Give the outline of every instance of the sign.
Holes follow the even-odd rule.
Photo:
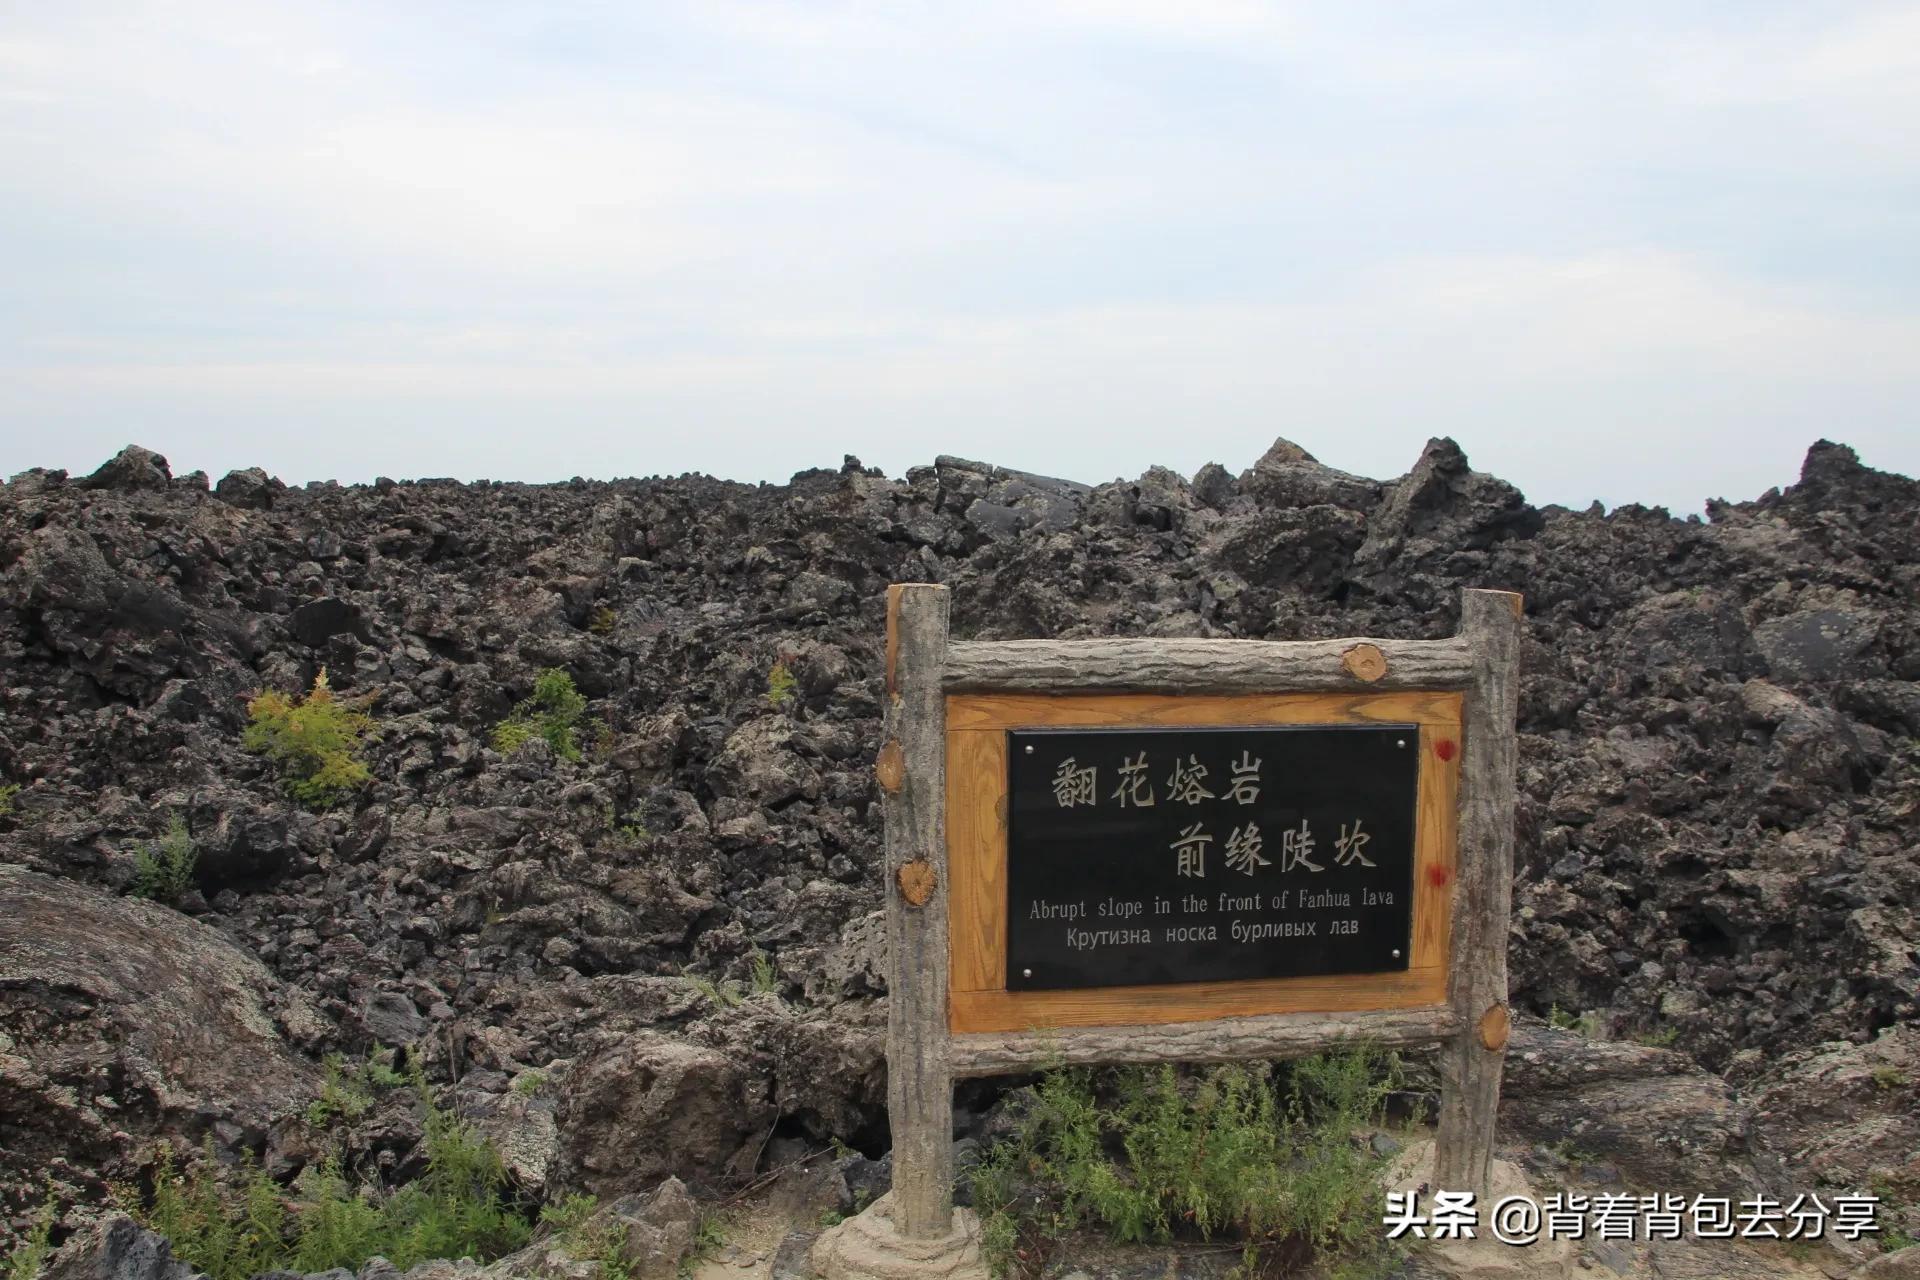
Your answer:
[[[937,1271],[953,1280],[986,1280],[977,1220],[954,1205],[953,1080],[1078,1065],[1259,1060],[1354,1044],[1442,1047],[1433,1186],[1488,1190],[1508,1025],[1506,950],[1513,859],[1519,653],[1526,623],[1517,594],[1467,590],[1455,635],[1425,641],[1355,637],[1281,642],[1174,636],[968,642],[951,638],[946,587],[896,583],[887,591],[883,739],[874,763],[885,827],[888,1114],[893,1141],[891,1191],[819,1239],[811,1258],[820,1274],[881,1277]]]
[[[1102,730],[1009,731],[1006,990],[1021,991],[1402,971],[1410,964],[1419,725],[1409,724]]]

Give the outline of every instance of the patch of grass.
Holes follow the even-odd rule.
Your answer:
[[[515,1077],[512,1083],[512,1087],[515,1093],[523,1097],[533,1097],[546,1087],[548,1079],[544,1072],[537,1070],[528,1070]]]
[[[1636,1033],[1631,1038],[1638,1044],[1649,1047],[1664,1048],[1670,1047],[1677,1041],[1679,1034],[1679,1027],[1668,1024],[1655,1029]]]
[[[603,636],[611,634],[617,622],[617,612],[608,605],[602,604],[594,608],[588,621],[587,630],[593,634]]]
[[[304,804],[320,810],[329,807],[369,781],[370,772],[358,754],[363,738],[375,725],[364,709],[371,697],[348,703],[335,700],[322,668],[305,698],[297,700],[273,690],[260,693],[248,703],[249,724],[242,739],[247,750],[266,755],[279,764],[289,792]]]
[[[249,1164],[223,1184],[210,1147],[189,1172],[176,1171],[169,1153],[159,1157],[151,1206],[135,1213],[142,1223],[170,1239],[175,1255],[216,1280],[240,1280],[269,1270],[323,1271],[338,1267],[357,1269],[377,1253],[404,1270],[426,1259],[469,1257],[489,1261],[523,1246],[531,1235],[532,1225],[506,1197],[506,1169],[497,1151],[469,1125],[438,1105],[432,1089],[416,1071],[409,1077],[423,1107],[427,1172],[415,1182],[390,1190],[375,1184],[354,1185],[334,1159],[303,1173],[292,1198],[260,1169]]]
[[[796,695],[797,681],[790,668],[783,659],[775,662],[769,673],[766,697],[769,706],[776,710],[785,707]]]
[[[556,1204],[543,1207],[540,1217],[542,1224],[548,1226],[558,1237],[562,1247],[575,1261],[598,1263],[600,1280],[631,1280],[632,1266],[625,1254],[623,1233],[610,1221],[592,1222],[599,1208],[599,1199],[587,1193],[573,1193]]]
[[[1898,1089],[1908,1083],[1905,1073],[1899,1068],[1891,1064],[1883,1064],[1872,1068],[1871,1077],[1874,1084],[1881,1089],[1889,1090]]]
[[[624,821],[617,817],[610,803],[606,810],[606,823],[609,839],[619,847],[631,849],[643,848],[652,838],[652,834],[638,813],[629,813]]]
[[[6,1280],[37,1280],[47,1259],[51,1253],[51,1233],[57,1213],[57,1201],[50,1186],[45,1201],[34,1217],[32,1224],[8,1254],[1,1276]]]
[[[135,875],[130,890],[133,896],[170,904],[176,902],[193,885],[193,873],[197,860],[197,850],[182,816],[175,812],[170,815],[166,831],[157,841],[143,846],[135,855]]]
[[[10,784],[0,784],[0,818],[11,817],[16,813],[16,798],[21,788],[19,784]]]
[[[726,1242],[727,1222],[719,1212],[702,1210],[697,1219],[691,1248],[679,1263],[678,1274],[685,1280],[704,1262],[711,1258]]]
[[[719,1010],[731,1009],[742,1003],[746,989],[736,980],[728,979],[718,982],[700,975],[685,975],[689,984]]]
[[[583,1227],[598,1209],[598,1198],[588,1193],[571,1193],[557,1202],[543,1206],[540,1212],[540,1222],[557,1234],[564,1236]]]
[[[1599,1038],[1601,1023],[1599,1013],[1591,1011],[1578,1014],[1562,1009],[1556,1003],[1549,1006],[1548,1025],[1557,1029],[1573,1031],[1593,1040]]]
[[[751,989],[754,994],[778,994],[780,990],[780,980],[773,958],[756,947],[751,956]]]
[[[561,758],[578,761],[582,754],[576,738],[576,727],[587,705],[587,699],[577,691],[572,676],[560,668],[545,668],[536,678],[532,695],[520,703],[492,732],[493,747],[503,754],[511,754],[535,738],[545,740]]]
[[[1387,1259],[1378,1227],[1382,1175],[1387,1163],[1359,1135],[1380,1122],[1387,1097],[1401,1082],[1398,1058],[1365,1049],[1300,1060],[1277,1078],[1265,1067],[1226,1066],[1186,1079],[1170,1068],[1117,1070],[1103,1078],[1083,1069],[1055,1071],[1016,1097],[1018,1131],[983,1155],[971,1176],[976,1206],[982,1218],[983,1248],[998,1273],[1024,1268],[1063,1230],[1099,1225],[1122,1243],[1223,1236],[1244,1241],[1253,1256],[1281,1265],[1367,1266]]]
[[[1543,1148],[1564,1164],[1575,1166],[1596,1163],[1600,1160],[1600,1156],[1591,1150],[1579,1146],[1572,1136],[1564,1136],[1547,1145]]]

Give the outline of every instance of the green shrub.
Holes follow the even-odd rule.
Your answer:
[[[279,1188],[259,1167],[248,1164],[239,1171],[237,1188],[221,1186],[210,1138],[202,1157],[189,1172],[176,1172],[170,1152],[162,1152],[154,1178],[152,1208],[140,1217],[144,1225],[169,1239],[176,1256],[216,1280],[239,1280],[277,1268],[287,1260],[286,1211]]]
[[[324,1074],[319,1097],[309,1105],[306,1115],[309,1125],[323,1129],[336,1117],[356,1121],[375,1106],[375,1089],[385,1090],[417,1082],[417,1078],[394,1068],[395,1051],[390,1049],[378,1048],[363,1062],[350,1066],[342,1055],[332,1052],[323,1059]]]
[[[597,1197],[578,1192],[542,1209],[539,1219],[575,1261],[598,1263],[598,1280],[632,1280],[635,1262],[627,1254],[627,1233],[620,1222],[611,1218],[595,1219],[600,1207]],[[725,1222],[718,1214],[703,1211],[698,1217],[688,1253],[679,1261],[679,1276],[688,1277],[725,1242]]]
[[[176,812],[170,815],[166,831],[157,842],[145,846],[135,854],[135,877],[130,892],[135,896],[166,903],[176,902],[192,885],[197,852],[182,816]]]
[[[292,1202],[271,1178],[250,1164],[223,1186],[210,1147],[189,1173],[175,1172],[170,1156],[161,1156],[150,1208],[136,1213],[144,1224],[168,1238],[177,1256],[216,1280],[238,1280],[271,1270],[323,1271],[338,1267],[356,1269],[377,1253],[404,1270],[423,1260],[469,1256],[486,1262],[520,1248],[531,1237],[532,1223],[507,1199],[505,1167],[497,1151],[473,1128],[436,1104],[434,1093],[417,1071],[410,1077],[423,1107],[427,1171],[419,1180],[389,1191],[375,1184],[355,1185],[332,1158],[303,1172]]]
[[[19,784],[0,784],[0,818],[13,816],[16,810],[15,800],[21,788]]]
[[[700,975],[687,975],[686,979],[693,988],[719,1010],[731,1009],[741,1004],[745,996],[745,989],[738,980],[726,979],[718,982]]]
[[[572,1193],[556,1204],[543,1207],[540,1214],[540,1222],[555,1234],[568,1255],[576,1261],[597,1263],[600,1269],[598,1280],[632,1280],[632,1265],[626,1254],[624,1230],[610,1220],[593,1220],[600,1207],[597,1197],[584,1193]]]
[[[780,987],[778,972],[773,959],[756,947],[752,953],[751,989],[756,994],[778,994]]]
[[[712,1258],[726,1242],[727,1221],[720,1213],[702,1210],[697,1218],[691,1249],[679,1262],[678,1274],[684,1280],[695,1272],[701,1264]]]
[[[1378,1226],[1385,1160],[1357,1137],[1360,1131],[1379,1123],[1387,1096],[1400,1080],[1397,1057],[1360,1050],[1301,1060],[1276,1081],[1266,1067],[1223,1066],[1186,1080],[1169,1067],[1119,1070],[1102,1079],[1086,1069],[1053,1072],[1014,1098],[1018,1130],[985,1154],[971,1175],[984,1249],[998,1272],[1072,1227],[1102,1226],[1121,1242],[1165,1241],[1181,1235],[1242,1240],[1252,1254],[1272,1249],[1278,1257],[1350,1266],[1384,1260]]]
[[[248,703],[250,722],[242,741],[246,749],[272,757],[280,766],[289,791],[303,803],[315,808],[327,808],[367,782],[371,774],[358,754],[362,739],[373,727],[373,719],[363,710],[368,699],[346,704],[334,699],[323,667],[306,698],[297,701],[276,691],[264,691]]]
[[[569,1193],[559,1201],[542,1207],[539,1215],[541,1224],[564,1237],[582,1227],[598,1209],[598,1199],[592,1193]]]
[[[1599,1039],[1601,1028],[1601,1017],[1597,1012],[1591,1011],[1578,1014],[1562,1009],[1555,1003],[1550,1006],[1547,1022],[1549,1026],[1557,1029],[1574,1031],[1590,1039]]]
[[[511,754],[536,737],[547,741],[556,754],[568,760],[580,760],[581,753],[576,737],[576,727],[588,702],[576,689],[572,677],[561,668],[546,668],[537,675],[532,696],[519,703],[506,719],[495,727],[492,737],[494,748],[504,754]]]
[[[603,604],[593,609],[587,628],[592,634],[603,636],[610,634],[614,630],[617,620],[617,614],[610,606]]]
[[[32,1225],[9,1252],[4,1265],[4,1280],[37,1280],[51,1251],[51,1234],[57,1211],[57,1201],[50,1186],[43,1206],[35,1215]]]
[[[767,693],[766,695],[769,706],[777,710],[785,706],[795,695],[797,680],[784,660],[775,662],[769,673]]]

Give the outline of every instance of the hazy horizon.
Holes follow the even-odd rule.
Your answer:
[[[291,487],[300,487],[310,483],[336,482],[344,486],[366,486],[381,478],[403,483],[430,480],[454,479],[463,483],[488,482],[537,484],[564,484],[575,478],[601,482],[679,478],[694,475],[751,486],[758,484],[782,485],[806,471],[839,470],[849,455],[843,455],[841,459],[821,461],[810,467],[803,467],[786,476],[770,479],[741,479],[698,468],[667,473],[654,472],[593,474],[589,473],[533,479],[509,476],[459,475],[443,472],[425,472],[409,475],[366,474],[292,477],[275,473],[269,468],[261,468]],[[891,479],[904,481],[907,469],[934,464],[938,457],[952,457],[1001,469],[1095,486],[1112,482],[1126,482],[1138,479],[1140,475],[1114,476],[1049,473],[1002,460],[945,453],[912,463],[902,469],[880,468]],[[1756,500],[1768,490],[1763,489],[1750,493],[1713,493],[1696,506],[1684,508],[1628,497],[1616,502],[1601,502],[1608,512],[1623,506],[1638,505],[1650,508],[1665,506],[1676,518],[1702,513],[1706,500],[1722,499],[1736,503]],[[243,470],[260,464],[250,463],[237,467],[214,469],[203,466],[184,465],[161,449],[153,450],[166,458],[171,473],[177,479],[196,471],[205,473],[210,485],[218,482],[228,470]],[[1391,482],[1402,478],[1418,458],[1417,454],[1406,466],[1392,473],[1352,473],[1383,482]],[[1573,504],[1536,498],[1516,483],[1529,502],[1536,507],[1557,506],[1585,509],[1592,503]],[[102,457],[97,464],[65,469],[71,478],[82,479],[110,458]],[[1256,457],[1238,465],[1214,458],[1237,478],[1255,464]],[[1791,474],[1766,489],[1785,489],[1798,482],[1800,465],[1796,462]],[[1860,462],[1871,469],[1906,474],[1893,468],[1877,466],[1872,458],[1860,455]],[[1344,471],[1353,470],[1318,457],[1320,463]],[[1472,451],[1462,442],[1456,442],[1472,464]],[[125,446],[151,447],[139,441],[128,441]],[[865,468],[877,465],[863,458],[857,459]],[[1179,472],[1189,482],[1193,479],[1193,471]],[[1829,440],[1834,444],[1852,446],[1843,440]],[[1809,450],[1820,441],[1809,441]],[[1500,476],[1502,480],[1514,483],[1510,477]],[[1474,471],[1486,471],[1475,463]],[[0,475],[0,483],[11,477]],[[26,468],[11,473],[16,475]],[[46,464],[28,464],[32,467]]]

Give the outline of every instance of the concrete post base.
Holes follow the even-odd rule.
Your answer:
[[[950,1234],[939,1240],[913,1240],[899,1235],[892,1218],[892,1193],[887,1193],[861,1213],[826,1231],[815,1244],[809,1258],[813,1271],[826,1280],[989,1280],[990,1273],[980,1253],[978,1220],[970,1209],[956,1209]]]

